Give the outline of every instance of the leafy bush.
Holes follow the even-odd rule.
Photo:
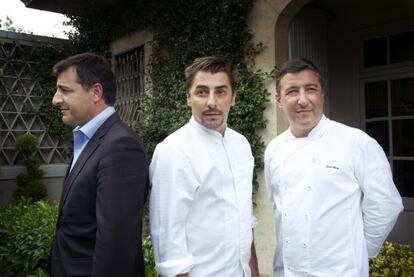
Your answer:
[[[46,268],[50,249],[55,229],[58,206],[57,204],[50,204],[45,201],[40,201],[33,203],[27,199],[23,199],[15,205],[11,205],[4,207],[0,207],[0,276],[46,276]]]
[[[31,134],[25,134],[27,135],[17,136],[15,144],[16,150],[21,152],[26,158],[32,154],[34,152],[35,152],[39,144],[39,141],[37,137]]]
[[[156,277],[161,276],[156,272],[155,267],[155,260],[152,248],[151,239],[150,241],[150,236],[148,236],[143,239],[142,245],[144,257],[145,265],[145,276],[148,277]]]
[[[409,245],[385,242],[381,249],[380,253],[375,259],[371,259],[369,263],[370,267],[370,277],[410,277],[414,276],[414,253],[410,249]]]
[[[40,181],[43,176],[43,172],[40,168],[41,163],[37,158],[31,157],[38,147],[39,141],[37,137],[31,134],[26,134],[17,137],[15,147],[16,145],[16,150],[21,152],[26,159],[22,163],[26,166],[27,174],[20,174],[16,176],[15,182],[17,187],[13,193],[14,198],[18,200],[22,197],[30,198],[34,201],[46,198],[47,194],[46,186]]]
[[[9,277],[13,276],[21,277],[45,277],[49,275],[46,271],[48,259],[55,230],[58,208],[56,203],[51,204],[43,200],[34,203],[24,198],[15,205],[0,207],[0,276]],[[155,264],[150,237],[146,236],[143,240],[142,245],[144,256],[146,277],[156,277],[160,276],[155,270]]]

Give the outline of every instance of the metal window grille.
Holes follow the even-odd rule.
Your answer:
[[[115,105],[121,118],[126,124],[132,128],[136,127],[140,118],[142,101],[144,94],[144,74],[145,70],[144,53],[144,47],[139,47],[127,52],[115,56],[115,72],[117,83],[117,100]]]

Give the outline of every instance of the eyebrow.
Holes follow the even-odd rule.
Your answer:
[[[317,83],[309,83],[311,84],[306,84],[305,87],[314,86],[319,86],[319,84]]]
[[[292,85],[291,86],[287,86],[287,87],[283,89],[285,90],[292,89],[296,89],[300,87],[296,85]]]
[[[317,83],[308,83],[310,84],[305,84],[304,87],[314,87],[314,86],[318,87],[320,85]],[[287,87],[286,86],[285,90],[289,89],[293,89],[301,87],[297,85],[292,85]]]
[[[222,85],[220,86],[215,86],[214,89],[224,89],[222,88],[226,89],[229,89],[229,86],[227,85]],[[196,89],[203,88],[210,88],[206,85],[198,85],[197,84]]]
[[[59,89],[72,90],[69,86],[65,86],[65,85],[58,84],[57,87]]]

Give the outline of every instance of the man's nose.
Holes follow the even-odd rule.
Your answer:
[[[55,106],[59,105],[62,101],[59,91],[57,90],[54,95],[52,100],[52,104]]]
[[[210,108],[211,107],[215,108],[216,106],[216,98],[214,92],[210,92],[207,100],[207,104]]]
[[[299,94],[298,103],[301,106],[307,106],[309,102],[305,91],[302,90]]]

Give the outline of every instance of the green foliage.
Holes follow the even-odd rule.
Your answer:
[[[45,199],[47,195],[47,191],[44,185],[41,181],[44,172],[40,168],[41,163],[37,158],[31,157],[37,149],[39,145],[39,141],[37,137],[31,134],[27,134],[16,137],[16,150],[21,152],[25,158],[23,164],[26,166],[27,174],[22,173],[16,176],[15,182],[17,186],[13,193],[13,197],[17,200],[23,197],[30,198],[34,201]]]
[[[30,200],[23,198],[15,205],[11,205],[4,207],[0,207],[0,276],[8,277],[14,276],[21,277],[25,276],[32,277],[45,277],[49,275],[46,272],[47,263],[55,230],[58,208],[56,203],[51,204],[45,201],[31,202]],[[145,265],[146,277],[156,277],[160,276],[155,270],[155,262],[150,237],[146,236],[142,242]]]
[[[24,33],[28,34],[32,34],[33,32],[26,31],[25,29],[21,28],[16,28],[14,25],[14,23],[11,17],[6,15],[6,16],[3,24],[1,18],[0,21],[0,29],[3,30],[11,32]]]
[[[58,204],[50,204],[44,201],[40,201],[33,203],[27,199],[23,199],[15,205],[11,205],[4,207],[0,207],[0,276],[47,276],[46,271],[45,272],[49,253],[54,233],[58,208]]]
[[[111,42],[122,36],[135,32],[143,27],[151,16],[149,11],[152,10],[156,3],[152,3],[152,0],[125,0],[117,2],[115,5],[100,10],[85,17],[66,15],[70,20],[64,24],[74,27],[75,31],[69,32],[68,36],[73,48],[79,53],[84,52],[94,52],[105,56],[111,58],[109,50]]]
[[[375,259],[371,259],[369,263],[370,267],[370,277],[410,277],[414,276],[414,253],[410,249],[409,245],[385,242],[381,249],[380,253]]]
[[[40,93],[41,93],[42,101],[37,111],[35,111],[36,115],[40,117],[46,128],[49,134],[53,137],[61,139],[68,139],[71,135],[71,128],[63,124],[61,113],[57,108],[52,105],[52,100],[54,93],[56,90],[56,79],[52,72],[53,65],[60,60],[61,60],[74,53],[75,51],[67,41],[61,41],[59,42],[55,41],[50,43],[45,43],[40,46],[34,46],[31,59],[37,61],[37,63],[33,65],[33,72],[37,72],[36,77],[41,88]]]
[[[266,127],[266,122],[263,117],[263,113],[265,108],[265,104],[268,100],[269,93],[266,90],[264,86],[264,80],[272,78],[273,74],[260,71],[252,72],[245,68],[239,69],[239,80],[237,90],[238,90],[237,103],[233,108],[229,116],[229,125],[234,127],[238,131],[246,136],[251,145],[253,154],[255,158],[255,173],[254,181],[257,189],[257,182],[256,177],[258,169],[262,169],[264,160],[263,155],[265,146],[263,141],[256,133],[256,129],[262,129]]]
[[[15,27],[14,26],[13,20],[10,18],[12,17],[6,16],[4,23],[1,24],[0,27],[1,28],[5,30],[6,31],[15,32],[17,31]]]
[[[148,277],[156,277],[161,276],[156,272],[155,267],[155,260],[151,243],[150,236],[148,236],[143,239],[142,244],[143,251],[145,264],[145,276]]]
[[[70,129],[62,123],[60,111],[52,105],[52,98],[56,88],[56,79],[52,73],[52,66],[58,61],[76,52],[66,40],[53,39],[55,40],[43,41],[39,44],[35,44],[29,47],[24,47],[24,51],[21,57],[16,58],[19,59],[23,59],[26,61],[30,61],[30,74],[36,79],[35,86],[32,93],[36,93],[37,96],[41,96],[42,100],[39,107],[35,110],[24,112],[28,115],[37,115],[41,119],[50,135],[55,138],[62,139],[67,138],[70,133]],[[0,64],[0,76],[4,74],[4,71]],[[0,52],[0,57],[3,58],[4,53]],[[5,42],[0,41],[0,44]]]
[[[27,135],[17,136],[15,144],[16,150],[21,152],[25,157],[27,157],[37,150],[36,149],[39,145],[39,141],[37,137],[31,134],[25,134]]]

